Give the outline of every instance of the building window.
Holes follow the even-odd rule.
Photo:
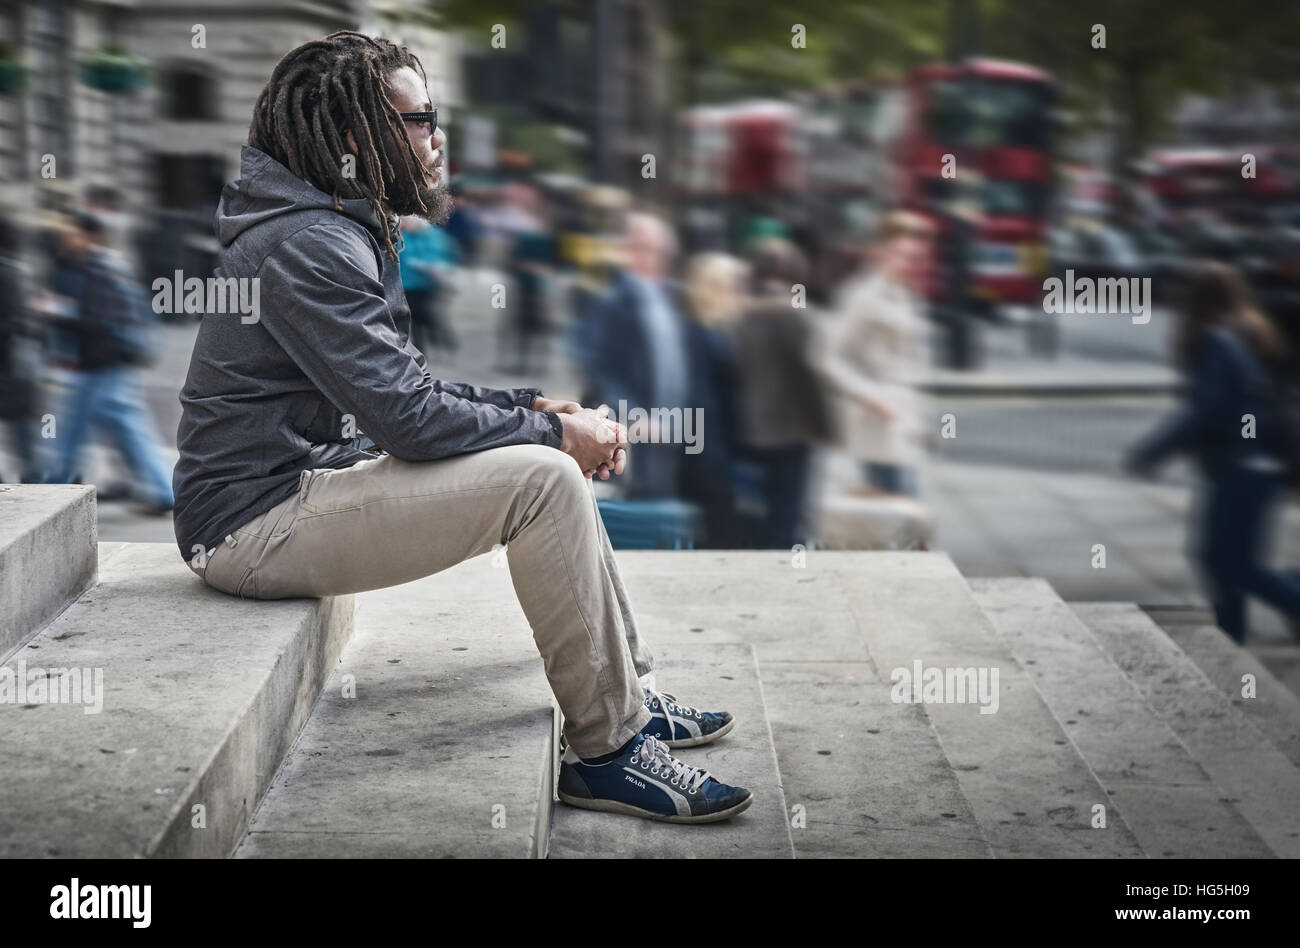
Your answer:
[[[224,160],[220,155],[174,155],[156,154],[154,158],[158,206],[165,209],[209,213],[214,209],[225,181]]]
[[[189,67],[170,68],[163,73],[161,85],[164,101],[164,118],[179,121],[208,121],[218,119],[217,100],[217,84],[215,78],[205,72]]]

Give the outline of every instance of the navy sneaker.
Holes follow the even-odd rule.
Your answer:
[[[560,763],[557,791],[560,800],[574,807],[632,815],[653,820],[676,823],[710,823],[728,819],[747,809],[753,800],[751,790],[724,784],[702,769],[688,766],[670,755],[664,742],[650,735],[642,735],[630,742],[632,747],[607,762],[594,764],[582,761],[570,747]]]
[[[652,719],[646,732],[654,735],[670,748],[684,748],[702,745],[717,740],[731,731],[736,723],[731,712],[706,712],[678,703],[675,696],[646,687],[644,704],[652,712]]]
[[[675,695],[663,693],[643,684],[644,704],[652,714],[652,719],[642,731],[657,737],[670,748],[684,748],[702,745],[717,740],[731,731],[735,724],[734,716],[729,712],[706,712],[678,703]],[[562,755],[567,747],[567,738],[561,733],[560,750]]]

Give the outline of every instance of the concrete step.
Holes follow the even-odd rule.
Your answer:
[[[738,720],[732,732],[715,743],[674,753],[691,766],[703,766],[724,782],[752,789],[754,800],[747,811],[725,822],[692,826],[668,824],[633,817],[579,809],[557,802],[553,813],[549,854],[551,858],[617,857],[664,858],[794,858],[789,820],[753,647],[745,644],[707,644],[653,641],[652,645],[656,658],[656,686],[699,708],[730,710]]]
[[[871,662],[760,661],[764,692],[779,762],[787,810],[792,816],[792,833],[797,857],[986,858],[992,854],[922,706],[892,702],[888,685]]]
[[[553,793],[557,714],[530,629],[516,599],[507,568],[494,568],[489,554],[413,583],[358,595],[355,632],[307,724],[254,819],[237,857],[544,857]],[[343,690],[348,681],[356,686],[351,696]]]
[[[997,635],[949,558],[937,553],[866,553],[859,575],[844,584],[857,624],[883,677],[899,676],[900,698],[909,696],[903,673],[915,676],[918,661],[923,681],[927,669],[972,669],[989,683],[997,672],[996,705],[974,701],[925,701],[923,706],[983,836],[996,856],[1112,858],[1142,856],[1142,847],[1121,814],[1110,813],[1105,830],[1092,828],[1093,806],[1109,801],[1104,790],[1005,641]]]
[[[1108,816],[1120,812],[1148,856],[1195,858],[1255,858],[1272,856],[1272,851],[1230,803],[1132,681],[1103,650],[1091,632],[1045,580],[1038,579],[972,579],[970,585],[978,603],[1030,678],[1066,734],[1109,795]]]
[[[46,702],[29,692],[24,703],[0,703],[0,800],[0,857],[58,857],[228,856],[241,836],[251,813],[301,727],[352,628],[352,597],[322,600],[244,601],[208,589],[188,570],[173,544],[126,544],[105,561],[98,583],[16,654],[8,667],[32,677],[38,668],[47,672],[51,690],[65,685],[64,699],[77,679],[103,683],[99,691],[82,693],[83,704]],[[91,669],[75,677],[70,669]],[[103,709],[94,713],[97,694]]]
[[[1256,654],[1237,645],[1214,625],[1180,624],[1162,627],[1166,633],[1225,695],[1236,708],[1252,720],[1293,764],[1300,768],[1300,698],[1273,675]],[[1245,675],[1253,675],[1255,692],[1252,698],[1243,697]]]
[[[814,550],[799,556],[781,552],[620,552],[623,573],[642,631],[650,642],[685,641],[706,646],[741,642],[755,647],[797,857],[988,856],[990,852],[922,706],[891,702],[889,682],[873,662],[845,589],[864,580],[887,583],[916,560],[879,554]]]
[[[1290,643],[1259,643],[1250,647],[1251,653],[1266,667],[1276,680],[1293,694],[1300,696],[1300,646]]]
[[[118,554],[128,548],[132,544],[122,541],[101,541],[97,544],[98,548],[98,560],[101,567]]]
[[[0,485],[0,662],[9,657],[96,581],[97,522],[94,487],[79,485]]]
[[[1161,716],[1217,786],[1278,857],[1300,857],[1300,814],[1295,805],[1300,798],[1300,772],[1263,731],[1226,696],[1179,647],[1137,606],[1121,603],[1079,603],[1072,606],[1120,668],[1135,682],[1154,711]]]
[[[800,555],[781,552],[653,551],[620,551],[617,559],[640,630],[652,647],[661,642],[687,642],[698,645],[749,644],[755,647],[761,665],[769,661],[869,662],[870,658],[844,590],[839,571],[830,567],[837,562],[855,573],[865,553],[808,551]]]

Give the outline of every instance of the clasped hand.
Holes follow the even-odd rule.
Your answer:
[[[605,481],[613,474],[622,474],[626,465],[628,438],[626,427],[609,418],[610,410],[606,404],[595,409],[583,408],[577,402],[545,399],[538,396],[533,403],[534,410],[556,412],[560,418],[564,429],[564,438],[561,450],[575,458],[585,478],[598,476]]]

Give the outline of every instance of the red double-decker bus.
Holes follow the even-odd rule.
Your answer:
[[[991,304],[1038,304],[1048,266],[1047,237],[1052,188],[1051,151],[1055,137],[1058,88],[1052,76],[1024,64],[975,58],[959,65],[932,64],[914,70],[902,82],[901,126],[894,141],[893,176],[888,188],[905,207],[934,217],[940,233],[927,282],[927,296],[941,301],[950,287],[941,261],[951,257],[952,206],[966,204],[972,231],[967,264],[970,294]]]
[[[925,271],[927,297],[942,301],[951,287],[943,264],[953,249],[950,213],[957,198],[969,205],[972,227],[968,261],[969,294],[990,304],[1038,304],[1048,267],[1047,230],[1052,190],[1051,147],[1055,138],[1057,85],[1051,75],[1018,63],[976,59],[959,64],[927,64],[899,79],[806,94],[800,102],[752,101],[696,108],[682,114],[679,189],[696,212],[705,206],[725,215],[764,197],[770,213],[793,217],[797,205],[819,209],[816,223],[832,242],[862,238],[861,224],[841,219],[869,205],[868,215],[901,205],[934,218],[939,236]]]

